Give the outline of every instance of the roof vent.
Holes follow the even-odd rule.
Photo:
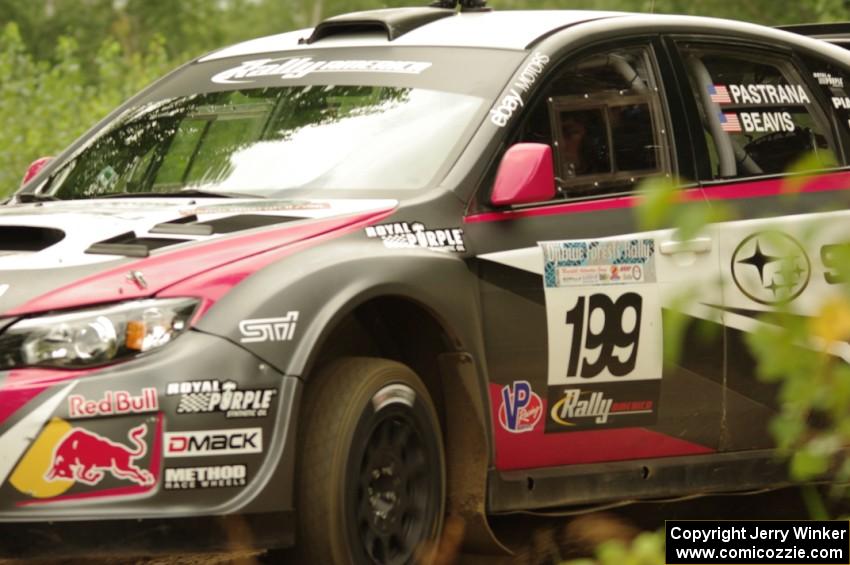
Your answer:
[[[374,33],[385,33],[389,42],[408,32],[437,20],[454,15],[454,9],[432,8],[424,8],[405,8],[389,9],[358,12],[336,16],[323,21],[316,26],[311,36],[301,42],[310,44],[332,36],[338,36]]]

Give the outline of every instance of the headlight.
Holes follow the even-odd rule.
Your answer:
[[[189,321],[198,304],[197,299],[179,299],[144,300],[20,320],[6,329],[0,337],[0,370],[26,366],[42,366],[66,368],[80,368],[101,365],[149,351],[167,344],[188,328]]]

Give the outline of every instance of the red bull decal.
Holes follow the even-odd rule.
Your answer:
[[[18,506],[55,503],[72,500],[96,499],[142,495],[150,492],[159,483],[162,454],[163,417],[161,413],[126,431],[126,440],[115,441],[91,429],[84,429],[57,417],[47,423],[18,463],[9,480],[13,487],[32,499],[16,502]],[[99,424],[106,425],[102,419]]]
[[[543,404],[539,396],[532,391],[530,383],[526,381],[516,381],[511,385],[506,385],[501,390],[501,403],[499,407],[498,416],[500,424],[504,429],[512,433],[521,433],[533,431],[541,419],[543,412]]]
[[[87,400],[83,395],[77,394],[68,396],[68,403],[69,417],[73,419],[103,416],[134,414],[156,412],[159,408],[157,392],[155,388],[143,388],[140,394],[135,396],[126,391],[105,391],[103,398],[99,400]]]
[[[114,442],[95,433],[81,428],[74,428],[61,439],[54,450],[52,464],[44,477],[48,481],[59,479],[71,479],[92,486],[101,482],[107,471],[118,479],[131,481],[141,486],[148,486],[154,484],[154,476],[148,471],[140,468],[133,462],[147,454],[147,445],[143,439],[147,432],[147,424],[142,424],[129,430],[128,438],[135,447],[129,448],[119,443]]]

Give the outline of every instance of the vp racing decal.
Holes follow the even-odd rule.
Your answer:
[[[417,61],[377,60],[315,60],[311,57],[290,57],[274,59],[270,58],[244,61],[237,67],[230,68],[211,77],[212,82],[220,84],[242,84],[254,82],[258,78],[273,76],[283,80],[292,79],[299,79],[313,73],[337,73],[358,72],[408,74],[420,74],[433,65],[431,62]]]
[[[625,239],[541,243],[544,264],[543,273],[548,324],[549,352],[546,432],[555,432],[608,427],[646,426],[656,422],[662,372],[662,354],[661,309],[656,282],[654,239]]]
[[[529,382],[525,381],[517,381],[502,388],[500,394],[501,402],[498,409],[498,419],[502,428],[511,433],[522,433],[534,431],[542,416],[544,408],[542,400],[533,390]]]

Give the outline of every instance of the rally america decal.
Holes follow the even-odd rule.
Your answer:
[[[249,418],[264,417],[269,414],[277,390],[272,388],[257,388],[241,389],[235,381],[206,380],[195,380],[168,384],[166,388],[166,396],[179,398],[177,409],[177,414],[223,413],[228,418]]]
[[[365,227],[366,236],[371,239],[381,239],[387,248],[415,248],[419,247],[433,250],[455,252],[466,252],[463,236],[463,230],[459,228],[445,228],[431,229],[419,222],[395,222],[387,224]]]
[[[542,242],[543,276],[548,325],[549,357],[546,432],[556,432],[592,428],[652,425],[656,420],[662,373],[662,356],[661,309],[656,282],[656,241],[648,238],[622,238],[618,239]]]
[[[311,57],[290,57],[273,59],[269,58],[244,61],[237,67],[230,68],[215,75],[211,78],[212,82],[220,84],[242,84],[254,82],[258,78],[273,76],[280,79],[299,79],[314,73],[340,73],[357,72],[380,73],[409,74],[420,74],[433,65],[431,62],[419,61],[379,60],[315,60]]]

